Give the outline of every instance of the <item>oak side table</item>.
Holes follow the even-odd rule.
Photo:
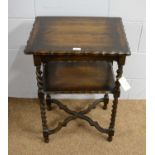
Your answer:
[[[67,123],[78,118],[86,120],[90,125],[95,127],[100,132],[108,134],[108,141],[112,141],[112,137],[114,136],[114,129],[118,100],[120,93],[120,86],[119,79],[122,75],[123,70],[123,66],[125,63],[126,56],[131,55],[128,45],[123,26],[121,18],[107,17],[36,17],[27,45],[25,49],[25,54],[32,54],[34,59],[34,64],[36,67],[36,73],[38,89],[38,97],[40,101],[40,106],[44,141],[49,142],[49,135],[58,131],[67,125]],[[103,93],[104,97],[95,101],[85,109],[81,111],[75,111],[71,110],[61,102],[58,100],[51,98],[51,94],[55,93]],[[101,127],[98,122],[94,121],[89,117],[85,115],[98,105],[96,104],[103,103],[103,109],[106,109],[109,101],[108,93],[112,93],[114,97],[113,103],[110,123],[108,128]],[[61,109],[70,114],[63,122],[59,123],[57,127],[49,130],[46,118],[46,110],[52,110],[53,103]],[[118,65],[117,74],[114,78],[113,69],[113,62],[116,61]]]

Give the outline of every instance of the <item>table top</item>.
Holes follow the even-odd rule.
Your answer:
[[[97,55],[95,54],[110,55],[130,55],[130,51],[124,30],[123,25],[121,18],[111,17],[36,17],[27,45],[25,49],[25,54],[43,55],[56,54],[70,54],[74,55],[75,54],[92,54]]]

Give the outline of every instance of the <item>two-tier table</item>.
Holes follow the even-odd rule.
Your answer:
[[[49,142],[49,135],[58,131],[63,127],[67,125],[67,123],[78,118],[86,120],[91,125],[101,132],[108,134],[108,140],[111,141],[114,134],[114,129],[117,106],[120,93],[120,85],[119,80],[122,75],[123,67],[125,63],[126,56],[130,55],[130,52],[126,38],[121,18],[99,17],[36,17],[27,45],[25,49],[25,54],[32,54],[34,59],[34,64],[36,67],[36,73],[38,89],[38,97],[40,101],[40,106],[43,130],[44,142]],[[50,96],[55,93],[103,93],[104,97],[95,101],[87,108],[81,111],[75,111],[71,110],[60,101],[52,98]],[[105,128],[101,127],[98,122],[94,121],[86,115],[91,109],[95,108],[98,103],[103,103],[103,109],[106,109],[109,101],[108,93],[112,93],[114,97],[110,122],[109,127]],[[57,127],[53,129],[49,129],[46,118],[46,110],[52,110],[53,103],[61,109],[70,114],[69,117],[65,118],[63,122],[59,123]],[[113,62],[116,61],[118,65],[117,74],[114,78],[113,69]]]

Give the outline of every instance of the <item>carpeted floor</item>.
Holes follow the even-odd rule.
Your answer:
[[[69,123],[66,128],[64,128],[55,134],[50,136],[50,142],[47,144],[43,142],[41,130],[42,130],[41,125],[39,105],[37,100],[33,99],[21,99],[9,98],[9,155],[145,155],[145,101],[139,100],[122,100],[119,102],[116,123],[116,130],[115,135],[112,142],[106,141],[107,135],[99,132],[93,127],[89,126],[88,123],[82,120],[78,119]],[[105,127],[108,127],[111,112],[111,108],[112,102],[108,106],[108,110],[104,111],[101,107],[101,104],[97,106],[96,110],[91,111],[88,115]],[[53,111],[47,112],[49,128],[56,126],[58,121],[62,121],[67,114],[55,107]],[[64,100],[64,103],[73,109],[79,110],[81,105],[83,108],[93,101],[91,100]]]

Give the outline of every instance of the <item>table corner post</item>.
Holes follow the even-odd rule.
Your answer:
[[[47,144],[49,141],[49,132],[47,122],[46,115],[45,100],[45,96],[43,90],[43,72],[41,68],[42,63],[41,61],[41,57],[39,56],[35,56],[35,55],[33,56],[34,60],[34,64],[36,68],[36,75],[38,90],[38,96],[40,104],[40,109],[42,122],[43,134],[44,140]]]
[[[118,68],[116,72],[117,72],[116,77],[115,86],[113,94],[114,99],[113,100],[112,110],[111,115],[111,119],[109,127],[108,141],[112,141],[112,137],[114,136],[114,130],[116,115],[117,111],[118,99],[120,96],[120,84],[119,80],[122,76],[123,72],[123,66],[125,65],[125,61],[126,57],[124,56],[120,56],[117,61]]]

